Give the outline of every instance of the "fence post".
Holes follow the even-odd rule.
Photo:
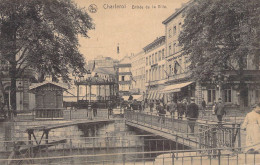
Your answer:
[[[70,139],[70,155],[72,155],[72,139]]]
[[[125,159],[125,154],[123,154],[123,165],[125,165],[126,157]]]
[[[151,128],[152,126],[152,117],[153,119],[152,112],[150,116],[151,116]]]
[[[216,137],[217,133],[216,134],[217,129],[216,128],[212,128],[212,144],[213,142],[212,147],[214,150],[213,149],[213,154],[216,154],[216,152],[215,148],[217,148],[217,135]]]
[[[219,148],[218,151],[218,165],[221,165],[221,152]]]
[[[231,137],[231,146],[233,149],[235,142],[235,124],[232,124]]]
[[[201,129],[202,131],[201,125],[197,125],[199,126],[199,149],[201,149],[201,137],[202,139],[201,133]]]
[[[71,113],[72,109],[70,109],[70,121],[72,119],[71,115],[72,111]]]
[[[176,164],[174,162],[174,160],[175,156],[173,152],[172,153],[172,165]]]
[[[137,125],[138,123],[138,113],[136,114],[137,118]],[[134,112],[133,111],[133,113],[134,113]]]
[[[237,150],[241,151],[241,135],[240,124],[237,125],[238,133],[237,131],[238,141],[238,147],[239,149]]]

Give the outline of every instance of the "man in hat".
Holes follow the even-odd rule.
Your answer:
[[[181,119],[181,121],[184,113],[184,106],[182,102],[180,101],[182,100],[178,100],[177,107],[178,119]]]
[[[219,97],[218,102],[216,105],[215,109],[215,113],[217,116],[218,122],[221,123],[222,121],[223,115],[225,114],[226,116],[226,113],[224,105],[222,102],[222,99],[220,98]]]
[[[163,103],[162,102],[158,104],[160,105],[157,106],[157,109],[159,117],[158,121],[159,123],[162,119],[162,123],[165,123],[165,116],[166,112],[163,106]]]
[[[190,126],[191,133],[195,133],[194,132],[195,123],[199,115],[199,109],[198,105],[195,102],[195,98],[192,97],[190,100],[191,102],[187,107],[187,117],[189,128]]]

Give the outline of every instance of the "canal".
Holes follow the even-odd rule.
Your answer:
[[[33,157],[38,159],[33,161],[33,163],[40,164],[117,164],[117,162],[136,163],[146,160],[146,164],[149,162],[153,162],[158,153],[152,153],[152,151],[165,151],[175,149],[175,143],[157,136],[151,135],[145,132],[133,128],[126,125],[124,120],[122,118],[118,118],[113,123],[99,124],[81,124],[62,128],[52,129],[49,133],[49,143],[54,141],[65,140],[65,143],[58,143],[45,149],[41,149],[37,151],[33,151]],[[39,126],[47,123],[52,124],[67,122],[65,121],[29,121],[25,122],[4,122],[0,123],[0,159],[7,159],[18,144],[20,148],[24,148],[28,147],[28,135],[26,132],[26,128],[34,126]],[[36,139],[40,139],[42,135],[42,132],[35,132]],[[27,154],[22,156],[17,156],[14,158],[28,158]],[[44,138],[41,143],[41,145],[45,143]],[[33,141],[32,145],[36,145],[36,141]],[[28,161],[22,161],[26,164],[29,164]],[[13,161],[14,165],[18,161]],[[182,148],[185,149],[184,145]]]

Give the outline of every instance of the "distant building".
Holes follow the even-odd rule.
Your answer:
[[[118,62],[118,60],[116,60],[110,57],[99,56],[97,57],[93,60],[89,60],[88,63],[89,66],[93,66],[95,63],[95,67],[97,68],[102,67],[108,68],[106,67],[114,67]]]
[[[136,54],[132,54],[131,58],[130,56],[131,62],[131,74],[132,72],[131,87],[130,92],[133,94],[144,94],[145,90],[146,92],[145,85],[145,54],[143,50],[142,51]]]
[[[124,58],[120,60],[117,66],[118,78],[119,95],[121,96],[130,95],[131,83],[132,78],[131,67],[131,61],[130,57],[126,56]]]
[[[157,38],[152,42],[143,48],[145,55],[145,82],[146,92],[146,98],[151,101],[159,100],[163,99],[163,94],[158,91],[164,87],[164,86],[166,75],[165,56],[166,58],[165,49],[165,36],[160,36],[162,37]]]

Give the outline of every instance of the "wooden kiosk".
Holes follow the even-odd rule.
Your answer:
[[[35,109],[35,118],[38,119],[63,119],[63,91],[67,89],[68,88],[63,85],[58,83],[53,82],[49,82],[45,81],[47,82],[31,84],[33,85],[30,86],[30,91],[34,93],[36,102]]]

